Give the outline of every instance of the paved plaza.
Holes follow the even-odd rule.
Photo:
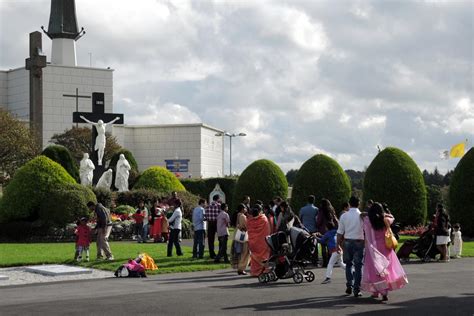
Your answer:
[[[339,269],[335,270],[332,284],[320,285],[323,275],[324,269],[316,269],[317,280],[312,283],[295,284],[290,280],[281,280],[275,283],[264,285],[259,284],[255,278],[237,276],[234,271],[226,270],[153,276],[146,279],[115,278],[5,287],[1,288],[0,309],[2,315],[82,315],[86,314],[97,315],[243,315],[255,314],[282,315],[296,314],[305,315],[474,315],[474,258],[458,259],[447,264],[439,263],[420,264],[411,263],[404,266],[408,274],[410,284],[402,290],[392,293],[389,303],[385,304],[365,296],[359,299],[343,295],[345,287],[343,274]]]

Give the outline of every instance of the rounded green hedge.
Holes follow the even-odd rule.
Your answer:
[[[424,224],[427,216],[427,193],[423,177],[421,172],[417,165],[409,155],[398,148],[388,147],[379,153],[374,159],[368,168],[365,175],[363,196],[365,201],[371,199],[375,201],[387,203],[397,222],[400,222],[403,226],[410,225]]]
[[[286,200],[288,193],[288,184],[284,174],[280,167],[270,160],[263,159],[255,161],[244,170],[238,179],[235,189],[233,203],[233,208],[235,208],[245,195],[250,195],[253,204],[257,199],[266,203],[272,200],[275,196],[279,196]]]
[[[133,188],[136,189],[151,189],[160,192],[184,191],[186,190],[176,176],[165,168],[158,166],[154,166],[156,167],[151,167],[145,170],[136,183]]]
[[[71,153],[66,147],[59,145],[51,145],[46,147],[41,154],[60,164],[76,181],[79,181],[79,170],[78,165],[76,161],[73,157]]]
[[[343,202],[347,202],[351,194],[351,185],[348,177],[340,165],[334,159],[322,154],[317,154],[306,161],[297,172],[292,191],[291,203],[295,212],[299,212],[300,208],[307,204],[307,197],[313,194],[316,198],[316,205],[324,198],[329,199],[338,212]]]
[[[120,149],[114,153],[109,163],[109,168],[112,168],[113,172],[113,185],[115,182],[116,166],[118,161],[121,154],[125,154],[124,155],[126,159],[129,163],[131,167],[131,170],[130,170],[128,182],[129,182],[129,187],[133,187],[137,181],[139,177],[139,174],[138,165],[133,155],[129,150],[125,149]]]
[[[0,206],[0,222],[7,222],[17,220],[24,220],[33,221],[39,219],[39,212],[41,204],[44,200],[48,198],[52,191],[65,185],[70,184],[76,184],[76,182],[62,166],[45,156],[40,155],[27,163],[17,171],[9,184],[4,190],[4,194]]]
[[[474,236],[474,148],[471,148],[459,162],[454,171],[451,181],[449,191],[449,211],[452,223],[460,223],[463,234],[470,236]]]
[[[47,198],[42,201],[39,211],[39,218],[43,223],[59,227],[62,227],[69,223],[73,223],[74,222],[82,217],[91,217],[91,213],[87,206],[88,201],[98,202],[92,190],[79,184],[65,184],[54,189],[49,193]]]

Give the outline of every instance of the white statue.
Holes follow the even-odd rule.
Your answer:
[[[104,172],[97,183],[96,187],[98,188],[102,188],[110,190],[110,188],[112,184],[113,175],[113,171],[112,169],[108,169],[108,170]]]
[[[89,155],[88,153],[84,153],[83,158],[80,162],[80,180],[81,184],[85,186],[92,185],[93,177],[93,172],[95,168],[94,164],[93,164],[92,160],[89,159]]]
[[[131,168],[130,164],[129,163],[125,158],[124,154],[120,154],[119,159],[116,166],[116,171],[115,186],[118,190],[120,192],[128,191],[128,184],[129,172]]]
[[[81,120],[82,119],[88,123],[93,125],[96,129],[98,134],[96,138],[94,149],[96,151],[98,151],[98,165],[102,167],[102,161],[104,154],[106,142],[105,131],[106,133],[106,128],[108,124],[112,124],[116,121],[120,119],[120,117],[117,117],[113,120],[107,123],[105,123],[101,120],[100,120],[96,123],[90,121],[83,116],[80,116]]]

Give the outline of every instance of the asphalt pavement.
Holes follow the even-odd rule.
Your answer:
[[[410,283],[403,289],[390,293],[388,303],[383,303],[370,297],[366,293],[361,299],[344,295],[345,285],[343,270],[335,268],[332,283],[324,285],[320,284],[324,277],[325,269],[315,269],[316,279],[313,283],[294,284],[292,280],[281,280],[268,284],[259,284],[257,279],[246,276],[238,276],[235,271],[226,270],[160,275],[144,279],[116,278],[2,287],[0,291],[0,315],[248,315],[257,314],[280,315],[393,315],[474,315],[474,258],[451,260],[451,263],[410,263],[404,265]]]

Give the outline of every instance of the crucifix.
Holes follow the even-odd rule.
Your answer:
[[[88,123],[94,125],[95,128],[92,129],[92,148],[91,159],[96,167],[94,171],[94,182],[99,179],[105,170],[102,161],[105,149],[106,140],[105,135],[105,129],[108,124],[124,124],[123,114],[105,113],[104,93],[94,92],[92,94],[92,112],[73,112],[73,123]]]
[[[78,88],[76,88],[76,93],[75,95],[69,94],[63,94],[63,97],[74,97],[76,100],[76,112],[79,112],[78,108],[78,104],[79,98],[91,98],[91,96],[79,95],[78,92]],[[76,122],[76,127],[78,127],[78,123],[80,122]]]
[[[32,32],[30,35],[30,57],[26,61],[25,69],[29,70],[29,85],[30,109],[29,113],[30,125],[30,130],[34,131],[37,141],[37,147],[38,145],[41,149],[43,145],[43,96],[42,73],[42,68],[46,67],[46,57],[42,51],[42,36],[40,32]]]

